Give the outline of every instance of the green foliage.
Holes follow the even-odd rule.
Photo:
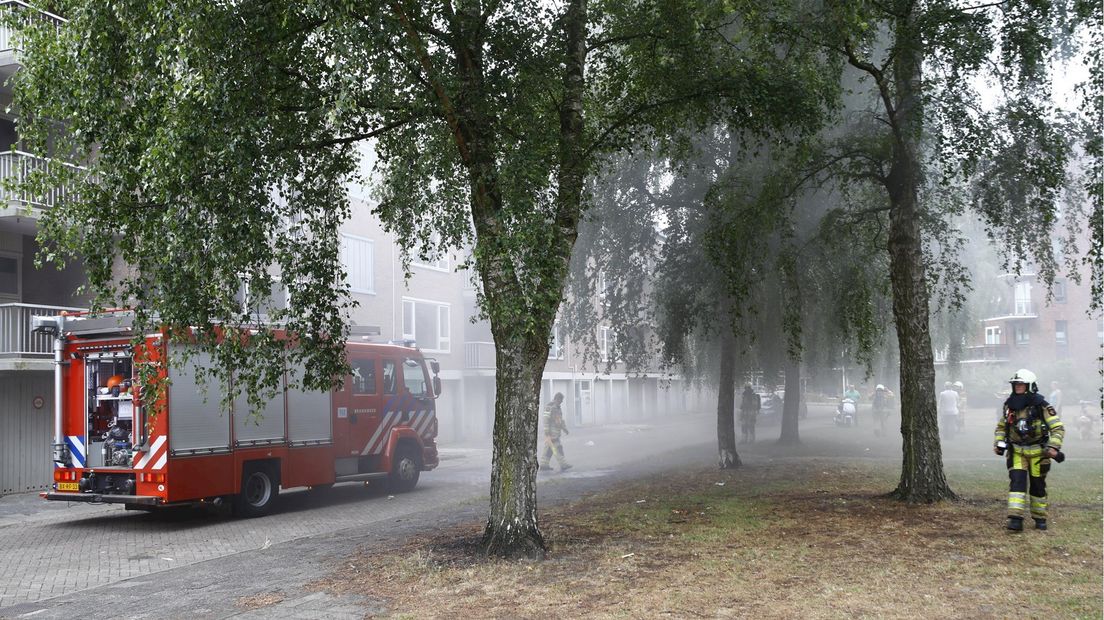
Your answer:
[[[279,384],[284,363],[306,362],[306,384],[327,388],[343,368],[343,316],[349,307],[334,231],[349,212],[344,185],[358,158],[351,145],[339,139],[358,127],[343,111],[340,71],[321,44],[330,15],[314,3],[282,7],[264,3],[215,4],[206,2],[113,3],[62,1],[55,8],[70,20],[59,29],[40,19],[23,31],[24,68],[15,75],[15,105],[22,139],[30,150],[82,162],[82,169],[54,165],[51,177],[32,180],[39,186],[71,184],[65,200],[44,214],[41,233],[50,262],[80,259],[87,269],[95,307],[134,307],[143,333],[164,323],[174,338],[195,339],[213,350],[222,376],[231,375],[253,395]],[[267,327],[271,322],[309,338],[309,345],[287,349]],[[269,303],[267,294],[283,284],[294,301],[291,305]]]

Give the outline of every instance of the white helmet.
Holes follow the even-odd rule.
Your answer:
[[[885,390],[885,389],[884,385],[881,384],[877,384],[875,389],[878,390]]]
[[[962,389],[964,388],[964,384],[960,381],[955,381],[953,385],[954,385],[955,388]]]
[[[1037,392],[1038,390],[1036,383],[1037,379],[1036,375],[1028,369],[1019,369],[1014,374],[1008,381],[1013,384],[1018,383],[1023,383],[1028,385],[1031,392]]]

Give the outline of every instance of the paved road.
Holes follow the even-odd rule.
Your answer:
[[[368,601],[339,601],[307,592],[288,593],[288,583],[297,586],[328,573],[333,563],[359,546],[395,539],[401,533],[434,524],[480,518],[485,514],[491,450],[482,446],[443,448],[441,467],[424,475],[416,491],[393,496],[364,484],[339,485],[326,492],[291,491],[282,495],[276,513],[262,519],[240,520],[187,509],[159,515],[127,511],[118,506],[46,503],[31,495],[0,498],[0,617],[68,618],[93,611],[117,617],[228,617],[245,611],[234,604],[243,596],[281,591],[287,616],[363,617]],[[654,459],[641,468],[641,458],[669,452],[676,463],[712,461],[713,418],[706,415],[580,430],[565,438],[565,451],[576,468],[565,474],[540,474],[541,500],[553,501],[628,471],[655,470],[663,461]]]

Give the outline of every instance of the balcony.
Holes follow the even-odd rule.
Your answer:
[[[47,171],[56,166],[64,166],[78,171],[83,168],[58,160],[39,157],[22,151],[0,152],[0,222],[23,223],[33,229],[33,221],[39,219],[42,211],[53,206],[67,197],[71,190],[68,186],[52,187],[42,194],[34,194],[16,187],[30,178],[33,174]]]
[[[18,17],[20,23],[30,23],[30,20],[40,20],[40,23],[47,23],[52,25],[56,28],[60,28],[67,20],[61,17],[48,12],[42,11],[20,0],[0,0],[0,10],[14,12]],[[16,29],[7,24],[0,24],[0,64],[6,64],[19,63],[14,57],[19,50]]]
[[[55,316],[64,311],[81,311],[79,308],[10,303],[0,305],[0,370],[41,369],[48,369],[52,368],[53,348],[52,338],[31,331],[31,316]]]
[[[987,344],[964,347],[963,355],[963,363],[993,362],[1001,362],[1009,360],[1009,345],[1005,344]]]
[[[1036,304],[1032,301],[1016,301],[1011,308],[1001,308],[996,310],[996,315],[983,319],[983,321],[1016,320],[1019,319],[1034,319],[1038,318],[1037,309]]]
[[[465,369],[472,370],[492,370],[496,369],[496,350],[493,342],[486,342],[473,341],[465,343]]]

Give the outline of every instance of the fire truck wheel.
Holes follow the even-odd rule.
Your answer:
[[[278,493],[278,487],[269,469],[255,466],[251,468],[247,467],[242,480],[241,491],[234,500],[234,511],[237,516],[248,518],[264,516],[272,510]]]
[[[421,465],[417,449],[405,443],[399,447],[392,465],[392,469],[389,480],[391,489],[396,492],[405,492],[413,490],[419,480]]]

